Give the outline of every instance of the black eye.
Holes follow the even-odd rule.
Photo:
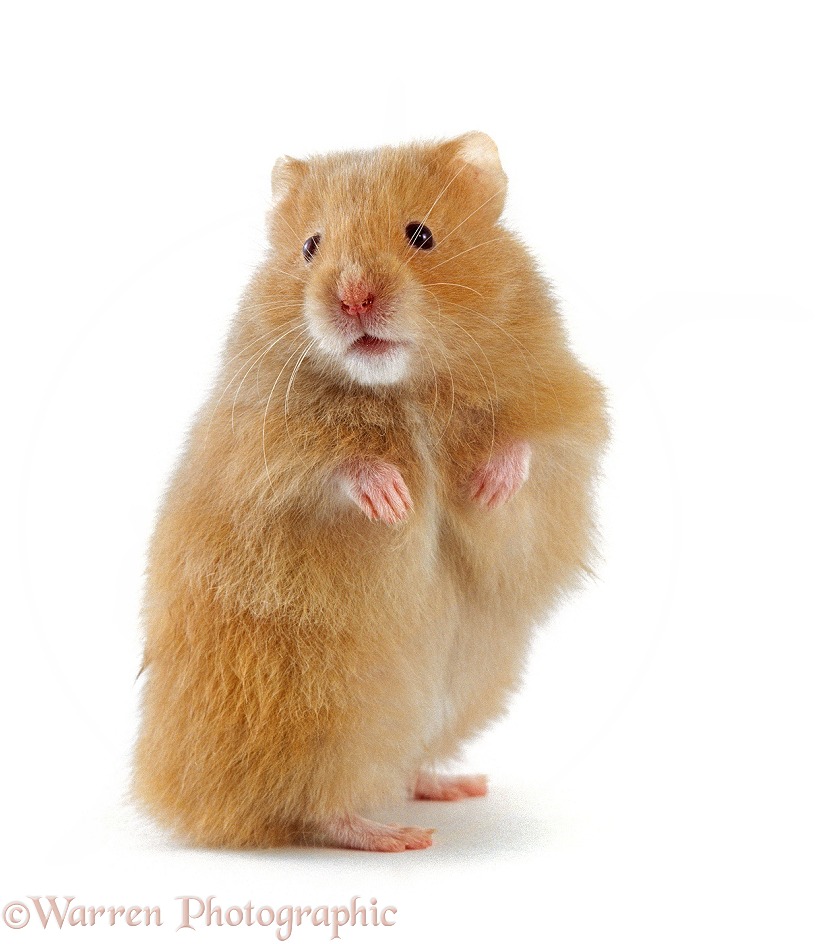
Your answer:
[[[423,250],[430,250],[434,245],[434,240],[431,231],[421,223],[413,222],[406,225],[405,232],[406,236],[410,245]]]
[[[307,262],[311,261],[319,246],[321,235],[317,233],[305,240],[305,242],[302,249],[304,258]]]

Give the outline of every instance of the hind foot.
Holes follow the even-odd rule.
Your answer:
[[[319,827],[318,834],[323,845],[357,850],[383,852],[396,852],[426,848],[432,846],[432,834],[435,830],[416,827],[407,827],[396,824],[381,824],[356,815],[343,814],[332,818]]]
[[[477,469],[470,480],[469,489],[469,497],[481,506],[490,510],[500,507],[515,495],[528,478],[532,451],[529,443],[525,441],[514,441],[503,449],[494,453],[489,460]]]
[[[455,776],[419,773],[414,790],[414,798],[420,800],[452,801],[472,797],[481,797],[487,795],[487,779],[485,775],[459,775]]]

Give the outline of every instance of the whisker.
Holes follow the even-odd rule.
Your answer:
[[[479,349],[491,373],[494,387],[495,399],[493,401],[485,378],[477,363],[472,356],[465,352],[478,372],[484,385],[489,403],[492,423],[492,434],[488,459],[486,461],[490,461],[492,457],[496,438],[496,426],[495,403],[499,399],[496,378],[490,361],[483,348],[477,341],[469,331],[446,313],[441,316],[455,325],[469,337]]]
[[[298,240],[298,244],[302,245],[304,241],[298,235],[285,218],[277,209],[273,207],[272,211],[286,226],[290,231],[296,238]]]
[[[229,365],[235,360],[242,356],[249,349],[253,346],[266,339],[275,332],[281,329],[284,325],[275,325],[246,344],[238,351],[227,360]]]
[[[439,397],[439,393],[438,376],[432,359],[430,355],[430,351],[425,343],[421,342],[417,339],[418,346],[427,358],[428,362],[432,369],[434,381],[434,391],[435,391],[433,408],[429,418],[429,424],[433,419],[437,408]]]
[[[449,303],[454,307],[471,312],[483,318],[500,330],[517,345],[524,359],[528,371],[530,375],[531,385],[534,391],[537,380],[547,384],[553,394],[554,400],[560,416],[563,421],[564,412],[555,386],[548,376],[542,365],[532,352],[522,344],[511,333],[507,331],[496,321],[490,318],[483,313],[455,303]],[[571,478],[580,478],[574,473],[552,456],[552,459],[563,473]],[[527,353],[539,369],[540,373],[537,378],[530,367],[526,355]],[[538,416],[538,398],[533,399],[536,421]]]
[[[387,207],[388,229],[388,248],[390,249],[392,241],[392,230],[391,207],[391,196],[390,191],[388,188],[387,197]]]
[[[467,165],[463,163],[457,171],[445,185],[440,192],[420,222],[421,226],[425,224],[434,208],[435,208],[441,198],[446,192],[451,185],[466,168]],[[411,259],[420,251],[417,247],[412,247]]]
[[[450,425],[453,416],[453,412],[455,404],[455,388],[452,369],[445,351],[443,337],[438,326],[433,324],[430,319],[426,319],[426,323],[430,325],[435,330],[440,341],[439,349],[445,361],[448,372],[448,376],[451,387],[451,403],[447,420],[438,437],[438,442],[441,441]],[[439,298],[433,293],[429,292],[435,300],[437,305],[438,316],[442,317]]]
[[[301,364],[316,342],[313,338],[302,353],[297,362],[290,377],[285,397],[284,406],[284,415],[286,431],[291,442],[292,438],[288,422],[288,409],[290,393],[296,376]]]
[[[248,369],[239,383],[232,405],[231,416],[231,424],[232,432],[234,432],[234,417],[237,399],[241,389],[248,375],[257,363],[273,349],[280,340],[297,330],[305,328],[305,323],[302,322],[293,327],[269,344],[265,349]]]
[[[535,360],[536,364],[540,368],[543,380],[550,385],[553,390],[551,382],[546,376],[542,366],[527,348],[516,338],[493,318],[490,318],[482,312],[459,304],[451,302],[450,306],[463,310],[481,317],[500,331],[517,346],[523,359],[530,378],[530,385],[534,392],[536,380],[528,360],[527,354]],[[537,397],[534,397],[533,403],[536,420],[538,416],[538,404]]]
[[[306,279],[295,273],[284,269],[277,266],[274,261],[277,257],[277,254],[269,260],[268,265],[270,272],[277,273],[300,283],[301,285],[306,286]],[[282,296],[271,296],[276,298]]]
[[[509,238],[507,234],[504,234],[497,237],[487,240],[476,245],[463,250],[450,257],[439,262],[428,270],[430,272],[439,267],[465,254],[497,241],[501,241]]]
[[[272,325],[262,332],[259,336],[248,342],[235,353],[230,355],[227,362],[229,365],[235,360],[242,356],[250,348],[276,331],[279,331],[287,326],[288,320],[281,323]],[[237,335],[241,333],[239,330],[233,337],[231,335],[226,342],[225,351],[227,352],[234,347],[237,342]],[[269,311],[276,311],[279,309],[273,308]],[[254,324],[249,321],[249,325]],[[299,306],[299,310],[303,306]]]
[[[254,354],[250,355],[247,359],[234,373],[222,391],[216,399],[214,408],[206,430],[210,429],[220,405],[225,395],[236,378],[246,367],[249,363],[260,355],[266,352],[272,334],[276,331],[280,330],[283,326],[278,326],[255,339],[255,340],[246,345],[244,349],[232,358],[229,363],[244,353],[246,349],[260,342],[266,342],[263,346],[257,349]],[[286,335],[280,335],[282,336],[273,340],[276,342]]]
[[[498,190],[447,233],[434,245],[434,251],[458,229],[468,221],[472,217],[496,197],[505,192],[502,190]]]
[[[293,350],[282,366],[280,371],[276,377],[271,389],[265,405],[262,429],[262,451],[265,469],[270,488],[274,493],[274,487],[268,465],[268,460],[266,446],[266,431],[268,412],[274,392],[284,371],[292,358],[304,343],[303,339]]]
[[[478,296],[483,297],[482,293],[479,292],[469,286],[460,283],[438,282],[433,283],[427,283],[422,286],[426,288],[443,286],[459,287],[472,292]],[[433,295],[435,293],[429,293]]]
[[[430,214],[451,185],[466,168],[466,164],[462,163],[459,169],[449,181],[445,185],[440,192],[423,218],[422,222],[425,222],[429,218]]]
[[[241,306],[237,309],[238,313],[257,313],[286,310],[293,308],[300,309],[304,307],[304,302],[301,300],[287,303],[280,305],[276,305],[273,303],[281,298],[276,296],[273,301],[265,300],[256,304]]]

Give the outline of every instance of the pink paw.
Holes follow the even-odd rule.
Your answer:
[[[472,797],[481,797],[487,795],[487,778],[483,775],[460,775],[454,776],[422,773],[418,775],[414,791],[414,799],[422,800],[452,801]]]
[[[469,494],[471,499],[485,508],[492,509],[498,508],[514,496],[528,478],[532,449],[527,441],[515,441],[493,454],[491,458],[476,470],[471,480]]]
[[[320,826],[318,832],[319,839],[323,844],[337,847],[357,850],[383,852],[398,852],[431,847],[433,830],[419,827],[407,827],[396,824],[381,824],[356,815],[343,814],[332,818]]]
[[[371,521],[380,520],[388,524],[394,524],[405,520],[413,507],[409,491],[398,469],[393,465],[381,460],[366,458],[357,458],[344,463],[338,471],[338,478],[347,497],[357,505]]]

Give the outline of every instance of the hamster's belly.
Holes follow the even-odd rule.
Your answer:
[[[359,640],[348,656],[355,664],[344,669],[356,679],[356,735],[367,741],[385,743],[394,735],[400,739],[400,756],[409,755],[414,767],[452,724],[455,707],[448,695],[449,677],[458,625],[456,591],[442,560],[439,532],[441,516],[435,491],[430,487],[420,495],[408,520],[396,526],[370,521],[349,505],[322,527],[308,531],[302,544],[289,552],[297,555],[296,566],[310,575],[306,593],[318,612],[326,614],[332,630],[336,623],[345,637]]]
[[[441,752],[452,753],[460,740],[472,736],[503,711],[510,693],[519,685],[534,628],[576,578],[577,565],[571,548],[576,542],[558,512],[553,496],[560,474],[555,465],[542,461],[526,486],[506,505],[489,512],[470,505],[455,505],[446,509],[440,530],[441,577],[448,583],[444,596],[454,603],[444,612],[449,638],[444,694],[431,709],[432,724],[442,722]]]

